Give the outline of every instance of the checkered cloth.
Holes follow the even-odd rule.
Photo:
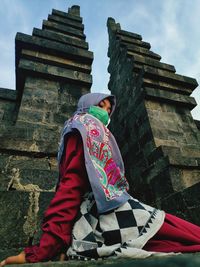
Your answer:
[[[73,229],[72,244],[70,248],[68,249],[67,254],[70,259],[81,259],[85,260],[103,258],[112,256],[121,257],[132,257],[143,258],[151,255],[154,253],[142,250],[142,248],[151,237],[159,230],[163,223],[164,219],[164,212],[144,204],[133,198],[130,198],[125,204],[114,210],[99,215],[97,211],[96,204],[92,193],[89,193],[81,204],[80,211]]]

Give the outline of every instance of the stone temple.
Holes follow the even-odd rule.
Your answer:
[[[92,84],[91,68],[93,59],[93,54],[88,48],[79,6],[73,6],[66,12],[53,9],[47,20],[43,20],[42,29],[34,28],[31,35],[17,33],[15,41],[16,55],[16,90],[0,88],[0,230],[0,258],[19,251],[26,245],[39,240],[40,232],[40,225],[44,211],[54,194],[58,175],[56,157],[60,133],[64,122],[75,111],[77,102],[81,95],[89,92]],[[130,184],[130,192],[137,198],[200,225],[200,122],[193,119],[190,112],[196,105],[195,99],[190,96],[193,91],[198,85],[195,79],[177,74],[174,66],[161,62],[161,56],[153,52],[149,43],[142,40],[142,35],[122,30],[119,24],[112,18],[108,18],[107,24],[109,37],[108,55],[110,59],[108,69],[110,76],[108,87],[112,94],[116,95],[118,102],[118,112],[114,114],[110,128],[114,134],[120,147],[125,164],[127,178]]]

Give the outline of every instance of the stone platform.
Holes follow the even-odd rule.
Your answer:
[[[120,259],[104,260],[92,261],[88,262],[78,261],[53,262],[42,263],[28,264],[19,265],[19,266],[24,267],[32,267],[30,266],[39,267],[65,267],[63,266],[72,267],[93,267],[97,266],[104,267],[155,267],[179,267],[177,266],[186,267],[195,267],[200,265],[200,253],[196,253],[194,254],[181,254],[173,256],[155,257],[153,257],[145,259]],[[15,266],[13,265],[6,265],[9,266]]]

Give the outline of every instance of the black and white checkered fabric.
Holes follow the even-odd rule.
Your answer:
[[[164,220],[164,212],[144,204],[133,198],[129,199],[125,204],[114,210],[108,212],[104,214],[98,215],[94,199],[92,193],[90,193],[81,205],[79,214],[73,229],[73,237],[72,244],[67,253],[68,257],[72,259],[94,259],[112,256],[124,256],[123,250],[126,255],[130,253],[134,254],[136,250],[142,251],[142,248],[145,244],[160,228]],[[145,253],[149,255],[149,251]]]

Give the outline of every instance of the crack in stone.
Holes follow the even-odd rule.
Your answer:
[[[24,217],[26,220],[23,226],[23,230],[25,234],[26,235],[30,238],[32,238],[33,237],[35,232],[37,228],[38,215],[39,207],[39,202],[40,192],[30,192],[29,197],[29,201],[30,203],[29,208],[27,214],[28,215]]]

